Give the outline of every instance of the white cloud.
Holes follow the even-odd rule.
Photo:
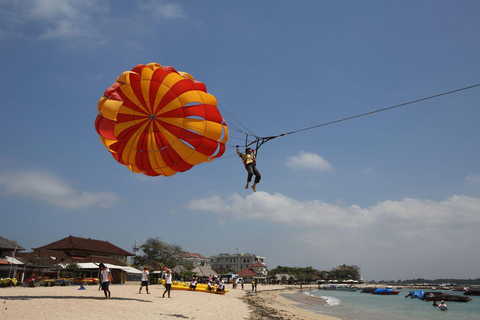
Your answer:
[[[168,3],[166,1],[158,0],[153,0],[146,4],[141,5],[140,9],[153,13],[156,17],[161,18],[170,19],[185,18],[186,14],[182,7],[178,4]]]
[[[329,171],[333,169],[333,166],[326,160],[322,157],[317,154],[308,152],[301,151],[297,156],[287,157],[287,162],[286,160],[285,165],[292,168],[296,170],[306,169],[318,171]]]
[[[76,39],[101,41],[99,33],[96,31],[96,27],[101,19],[96,15],[105,13],[109,8],[103,3],[92,0],[32,0],[12,1],[6,0],[0,3],[1,12],[0,17],[4,22],[3,29],[3,34],[12,36],[16,35],[40,40],[45,39]]]
[[[469,184],[476,184],[480,183],[480,174],[471,174],[465,178],[465,182],[467,182]]]
[[[186,207],[191,210],[203,211],[215,214],[226,221],[253,223],[260,222],[278,226],[279,234],[288,232],[288,241],[266,230],[272,242],[280,246],[289,246],[297,258],[297,264],[323,264],[327,261],[331,264],[351,263],[360,265],[366,272],[362,274],[369,279],[399,279],[414,274],[418,277],[471,277],[476,271],[470,266],[480,264],[480,257],[472,254],[480,241],[480,198],[454,195],[442,201],[409,198],[398,201],[386,200],[369,207],[363,208],[355,204],[327,203],[319,200],[301,201],[279,193],[273,194],[260,191],[245,197],[235,194],[227,198],[215,196],[191,201]],[[415,270],[404,267],[415,265]],[[317,252],[319,256],[311,256],[312,252]],[[463,261],[467,264],[459,265],[457,261]],[[448,254],[448,260],[442,252]],[[276,257],[280,262],[282,257]]]
[[[26,171],[28,172],[6,173],[0,173],[0,188],[2,195],[11,196],[17,196],[51,204],[64,209],[80,209],[94,206],[109,207],[115,204],[120,198],[115,194],[110,192],[92,192],[76,190],[60,178],[49,173],[40,171]]]
[[[150,34],[156,30],[154,25],[161,20],[186,18],[186,13],[180,5],[158,0],[153,0],[148,2],[142,1],[133,5],[134,9],[125,17],[119,16],[110,10],[110,3],[117,4],[113,1],[77,0],[0,0],[0,40],[11,38],[32,40],[61,40],[65,44],[71,47],[88,49],[114,41],[132,50],[143,50],[138,40],[138,35]],[[118,33],[119,26],[123,26],[122,33]],[[120,36],[122,41],[116,41]]]
[[[337,204],[326,203],[319,200],[307,201],[300,201],[278,193],[273,194],[260,191],[244,198],[235,193],[225,200],[217,196],[192,201],[186,206],[192,210],[210,211],[235,220],[256,220],[302,227],[332,227],[346,229],[361,229],[382,226],[389,229],[393,228],[399,230],[405,227],[416,229],[422,228],[426,229],[440,227],[446,224],[455,229],[469,227],[473,224],[480,224],[480,216],[478,212],[480,205],[480,199],[463,196],[453,196],[441,202],[418,199],[404,199],[400,201],[384,201],[368,208],[362,208],[357,205],[344,206]]]

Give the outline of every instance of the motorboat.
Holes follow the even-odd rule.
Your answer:
[[[466,291],[465,290],[464,295],[480,296],[480,289],[470,289]]]
[[[454,295],[441,292],[426,292],[424,298],[424,300],[429,301],[446,301],[463,302],[467,302],[472,300],[471,298],[464,296],[458,295]]]
[[[400,291],[391,289],[384,288],[386,289],[381,289],[379,288],[372,292],[372,294],[387,295],[397,295],[401,292]]]

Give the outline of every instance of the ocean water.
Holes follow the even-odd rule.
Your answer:
[[[436,307],[432,306],[432,302],[409,298],[405,298],[410,289],[400,289],[399,295],[375,295],[367,293],[361,293],[361,290],[352,292],[337,290],[315,290],[311,291],[307,290],[303,290],[302,294],[320,298],[326,301],[326,305],[317,304],[299,305],[301,307],[322,314],[329,315],[348,320],[379,320],[388,318],[390,320],[431,320],[444,319],[467,320],[480,320],[480,297],[470,296],[473,301],[465,302],[455,302],[447,301],[448,311],[441,311]],[[463,295],[463,292],[444,291],[445,293]]]

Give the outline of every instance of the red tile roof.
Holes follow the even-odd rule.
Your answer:
[[[2,259],[0,259],[0,265],[9,265],[9,262]]]
[[[31,252],[19,255],[24,262],[29,262],[35,261],[37,257],[42,259],[42,264],[54,265],[60,263],[67,263],[71,261],[70,257],[62,251],[49,250],[41,249],[37,249]]]
[[[183,258],[193,258],[204,259],[208,259],[202,255],[198,253],[183,252],[181,255]]]
[[[124,256],[133,256],[135,255],[122,249],[106,241],[76,237],[70,235],[70,236],[39,248],[38,249],[56,250],[59,251],[77,250],[93,252],[99,253],[112,254]]]
[[[257,276],[257,274],[254,270],[249,267],[246,268],[238,272],[238,275],[241,277],[247,278]]]
[[[257,262],[250,267],[255,268],[266,267],[266,265],[260,262]]]

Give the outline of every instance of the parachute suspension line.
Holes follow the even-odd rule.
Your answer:
[[[247,133],[245,132],[237,126],[235,125],[233,125],[238,131],[244,134],[248,134],[248,133],[254,136],[256,136],[255,135],[252,130],[251,130],[234,116],[226,107],[222,105],[220,105],[216,106],[222,109],[234,120],[247,131],[249,132]],[[230,124],[228,123],[226,124],[230,126]]]

